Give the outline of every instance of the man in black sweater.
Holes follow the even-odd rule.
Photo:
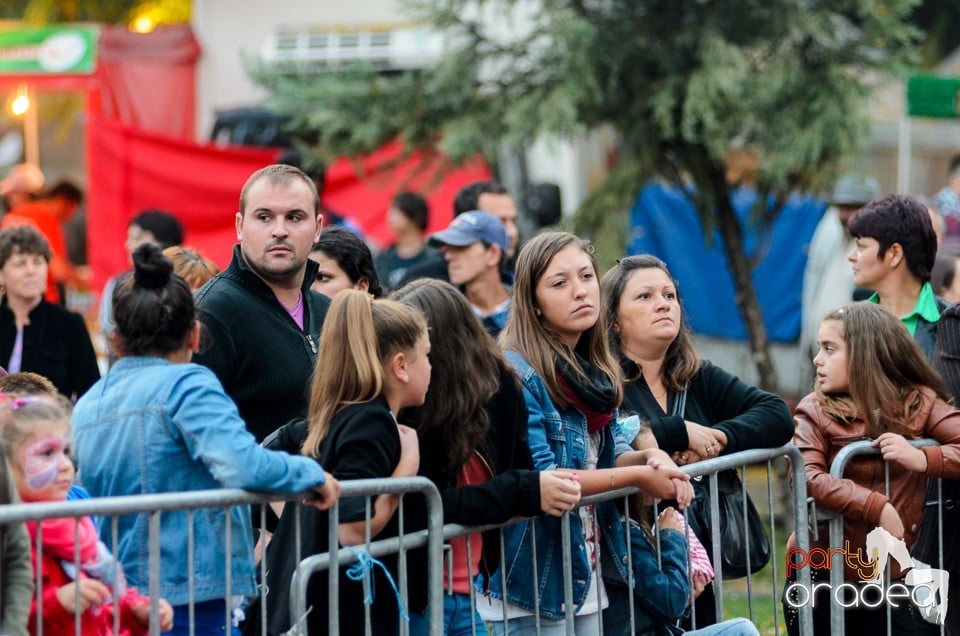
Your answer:
[[[237,241],[230,266],[197,292],[197,302],[206,340],[193,360],[212,369],[235,402],[250,431],[260,441],[289,420],[306,414],[310,378],[315,365],[320,332],[331,300],[309,289],[318,266],[307,257],[321,230],[319,199],[314,182],[295,166],[270,165],[252,174],[243,187],[236,219]]]

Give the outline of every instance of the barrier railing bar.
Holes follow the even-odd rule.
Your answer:
[[[856,456],[865,455],[874,456],[882,454],[880,449],[872,446],[872,440],[864,440],[851,443],[840,450],[833,460],[830,469],[831,477],[842,478],[848,463]],[[843,556],[839,553],[834,553],[831,558],[830,579],[831,589],[838,589],[843,582],[844,571]],[[840,546],[843,542],[843,516],[834,514],[830,516],[829,525],[829,538],[831,546]],[[831,611],[831,633],[844,633],[844,613],[840,611]],[[912,446],[919,448],[938,445],[937,440],[927,439],[909,440]],[[886,471],[886,491],[889,492],[889,473]]]

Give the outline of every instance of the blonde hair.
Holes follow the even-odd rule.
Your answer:
[[[9,393],[0,393],[0,444],[6,447],[9,460],[14,457],[35,432],[36,424],[42,422],[62,422],[69,430],[72,405],[68,399],[61,395],[38,394],[32,395]]]
[[[365,292],[348,289],[337,295],[327,313],[319,345],[318,362],[313,375],[307,416],[308,434],[301,450],[304,455],[319,456],[321,443],[327,434],[334,415],[346,406],[369,402],[380,396],[383,390],[383,366],[396,352],[412,350],[419,339],[428,333],[425,319],[419,311],[395,301],[375,299]]]
[[[851,304],[828,313],[822,322],[836,321],[841,324],[842,336],[846,349],[849,388],[846,393],[824,393],[819,383],[814,391],[824,413],[836,420],[844,422],[860,417],[866,422],[869,435],[875,437],[885,432],[906,433],[905,423],[919,404],[919,395],[907,402],[913,392],[922,387],[930,388],[943,400],[952,401],[939,374],[931,366],[901,321],[884,308],[873,303],[863,302]]]
[[[536,236],[522,248],[517,258],[513,299],[509,318],[500,338],[501,347],[521,355],[545,383],[552,401],[560,409],[569,408],[571,401],[560,387],[555,371],[557,358],[562,359],[586,381],[586,375],[576,359],[574,352],[537,312],[536,287],[557,253],[569,246],[574,245],[587,255],[597,277],[597,266],[589,242],[567,232],[548,232]],[[582,333],[576,348],[578,353],[609,376],[616,392],[615,405],[620,405],[623,389],[618,366],[611,355],[607,338],[606,316],[599,306],[597,323]]]
[[[219,268],[211,261],[192,248],[177,245],[163,249],[163,255],[172,262],[174,274],[181,277],[193,292],[197,291],[208,281],[219,273]]]

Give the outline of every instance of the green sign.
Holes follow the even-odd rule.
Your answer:
[[[916,75],[909,77],[907,85],[907,107],[909,116],[916,117],[943,118],[960,118],[960,78],[932,76]]]
[[[94,71],[98,30],[96,26],[88,25],[62,25],[56,26],[32,28],[28,27],[0,31],[0,74],[10,75],[25,74],[89,74]]]

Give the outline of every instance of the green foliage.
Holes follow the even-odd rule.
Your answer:
[[[304,137],[316,139],[326,156],[362,154],[398,137],[410,147],[438,147],[455,161],[480,153],[492,158],[502,144],[518,147],[544,134],[567,139],[604,126],[618,132],[620,164],[582,207],[577,230],[590,228],[603,245],[599,254],[608,266],[622,251],[627,236],[624,210],[645,181],[655,173],[684,188],[698,209],[707,233],[719,228],[762,387],[776,391],[777,381],[743,246],[742,231],[731,206],[725,159],[735,148],[759,159],[760,202],[772,194],[780,201],[791,191],[811,189],[824,173],[860,148],[868,128],[865,106],[874,86],[905,72],[913,61],[918,31],[906,21],[916,0],[446,0],[411,0],[411,15],[445,35],[448,51],[432,69],[384,76],[370,67],[353,66],[322,74],[252,68],[252,77],[275,94],[271,106],[293,116],[292,125]],[[757,209],[767,223],[776,214]]]
[[[568,138],[602,125],[611,125],[622,137],[621,157],[638,169],[636,179],[654,170],[675,181],[690,178],[696,184],[701,211],[707,214],[716,200],[710,177],[733,146],[749,150],[760,156],[760,187],[777,193],[811,186],[823,171],[856,150],[866,134],[865,103],[873,85],[907,69],[918,32],[904,21],[914,4],[911,0],[730,0],[721,3],[691,0],[545,0],[539,5],[507,0],[417,0],[409,4],[412,15],[446,34],[449,51],[435,67],[414,73],[382,75],[370,67],[352,66],[335,73],[274,72],[254,67],[253,78],[274,92],[271,107],[294,116],[293,127],[314,134],[328,155],[364,153],[397,136],[411,147],[436,146],[456,160],[481,152],[493,157],[499,143],[518,144],[546,133]]]

